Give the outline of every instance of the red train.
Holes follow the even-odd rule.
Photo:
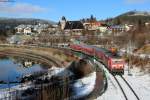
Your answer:
[[[108,50],[103,48],[99,48],[94,46],[84,45],[74,44],[70,44],[69,46],[72,50],[81,52],[87,54],[91,56],[95,56],[97,58],[104,64],[105,64],[112,74],[113,73],[124,74],[124,61],[121,57],[116,54],[113,53]]]

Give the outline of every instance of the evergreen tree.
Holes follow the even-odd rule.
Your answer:
[[[141,19],[139,19],[137,24],[137,28],[138,32],[142,32],[142,31],[144,27],[144,25]]]
[[[116,25],[120,25],[121,23],[121,22],[120,18],[117,18],[116,21]]]

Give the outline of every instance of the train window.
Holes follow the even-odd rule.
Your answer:
[[[120,61],[112,61],[115,63],[120,63]]]
[[[113,60],[112,63],[123,63],[123,61]]]

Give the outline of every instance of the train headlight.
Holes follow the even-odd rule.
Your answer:
[[[123,65],[119,65],[119,68],[122,69],[123,69]]]
[[[112,65],[113,68],[117,67],[117,65]]]

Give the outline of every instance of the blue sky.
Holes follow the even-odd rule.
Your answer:
[[[69,20],[77,20],[83,18],[90,17],[91,13],[92,14],[99,19],[105,19],[110,17],[114,17],[120,14],[131,10],[150,11],[150,0],[14,0],[17,2],[6,3],[0,2],[0,17],[8,17],[35,18],[47,19],[49,20],[58,21],[61,17],[62,16],[67,16],[65,17]]]

